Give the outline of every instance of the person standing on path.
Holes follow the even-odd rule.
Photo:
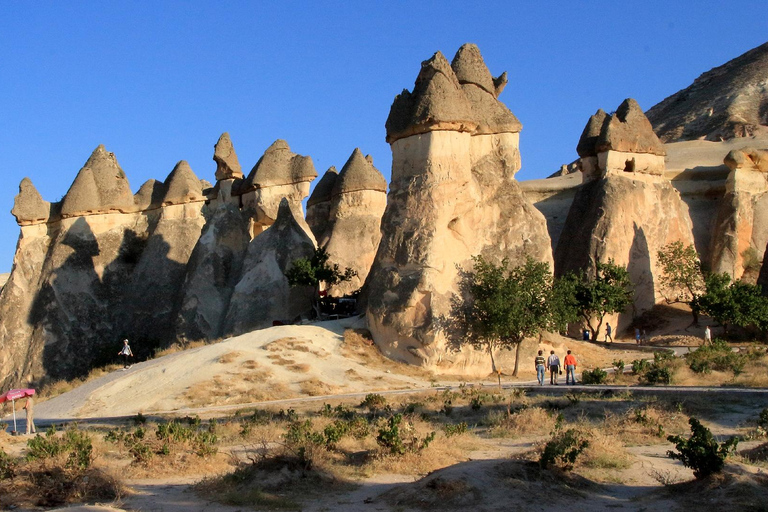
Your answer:
[[[577,363],[574,355],[572,355],[571,350],[568,350],[566,356],[564,360],[564,364],[566,371],[566,384],[575,384],[575,371]]]
[[[25,404],[23,408],[26,412],[26,434],[28,435],[36,433],[36,428],[34,424],[33,415],[33,399],[30,397],[28,397]]]
[[[550,385],[557,385],[558,375],[560,371],[560,362],[559,357],[555,354],[554,350],[552,350],[547,360],[547,365],[550,370]]]
[[[535,367],[537,374],[537,378],[539,385],[543,385],[545,376],[545,365],[546,361],[543,355],[543,351],[539,349],[538,354],[535,358]]]
[[[611,343],[613,342],[612,333],[612,328],[610,324],[611,323],[606,323],[606,334],[605,341],[607,344],[609,341],[608,342],[609,338]]]
[[[124,364],[124,369],[131,367],[128,363],[128,358],[133,356],[132,352],[127,339],[123,340],[124,345],[118,354],[123,356]]]
[[[641,332],[639,328],[635,328],[635,334],[636,344],[639,345],[640,345],[641,341]]]
[[[704,343],[705,345],[713,343],[712,342],[710,326],[706,326],[705,328],[704,335]]]

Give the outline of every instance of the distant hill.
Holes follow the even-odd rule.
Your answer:
[[[663,100],[645,113],[657,134],[664,143],[701,139],[716,141],[768,133],[768,42],[722,65],[704,73],[688,87]]]

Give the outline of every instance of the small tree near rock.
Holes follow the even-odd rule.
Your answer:
[[[588,277],[586,273],[568,274],[561,279],[572,281],[572,289],[579,316],[583,319],[590,331],[592,341],[597,341],[597,337],[606,315],[623,312],[632,302],[633,298],[632,286],[628,271],[615,263],[611,258],[607,263],[597,263],[594,278]]]
[[[327,288],[342,282],[348,281],[357,275],[356,271],[348,267],[342,271],[337,263],[332,265],[328,264],[329,256],[325,248],[317,248],[310,258],[299,258],[293,261],[291,265],[284,273],[291,287],[302,286],[312,286],[315,292],[311,304],[318,318],[320,317],[319,301],[321,286]]]
[[[552,279],[548,264],[535,261],[529,257],[524,265],[510,269],[508,260],[503,260],[499,266],[486,260],[480,255],[473,258],[472,271],[459,270],[460,280],[459,286],[460,294],[453,296],[450,319],[447,323],[447,334],[450,341],[456,346],[467,344],[488,352],[491,359],[492,371],[497,374],[500,384],[500,372],[496,364],[494,353],[501,348],[516,349],[513,376],[518,374],[520,345],[524,338],[535,336],[549,324],[548,301],[551,291]]]
[[[690,307],[693,319],[692,326],[698,326],[701,309],[700,299],[706,292],[705,282],[698,254],[692,244],[685,246],[680,240],[664,246],[658,253],[658,258],[662,271],[660,279],[661,290],[667,304],[680,303],[686,304]]]

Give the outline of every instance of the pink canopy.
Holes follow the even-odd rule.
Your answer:
[[[2,403],[9,400],[14,401],[18,399],[34,395],[35,393],[35,389],[27,388],[29,389],[13,389],[1,395],[0,396],[0,403]]]

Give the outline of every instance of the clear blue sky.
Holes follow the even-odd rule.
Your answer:
[[[720,1],[566,2],[426,2],[377,2],[77,1],[0,2],[0,212],[10,212],[20,179],[28,175],[46,200],[57,201],[65,194],[77,172],[98,143],[115,153],[135,192],[148,178],[164,179],[178,160],[187,159],[199,177],[214,180],[213,146],[221,132],[229,131],[245,173],[276,138],[286,139],[294,151],[312,157],[320,175],[332,164],[340,168],[356,146],[373,155],[375,165],[389,178],[391,158],[383,127],[393,98],[404,88],[411,89],[422,62],[439,49],[450,59],[463,42],[476,42],[494,76],[506,70],[511,81],[500,97],[523,123],[521,180],[544,177],[575,158],[575,145],[588,118],[598,107],[613,111],[625,97],[633,97],[646,109],[692,82],[700,74],[768,40],[768,20],[765,2],[743,1],[735,5]],[[10,271],[19,229],[10,213],[0,213],[0,272]]]

